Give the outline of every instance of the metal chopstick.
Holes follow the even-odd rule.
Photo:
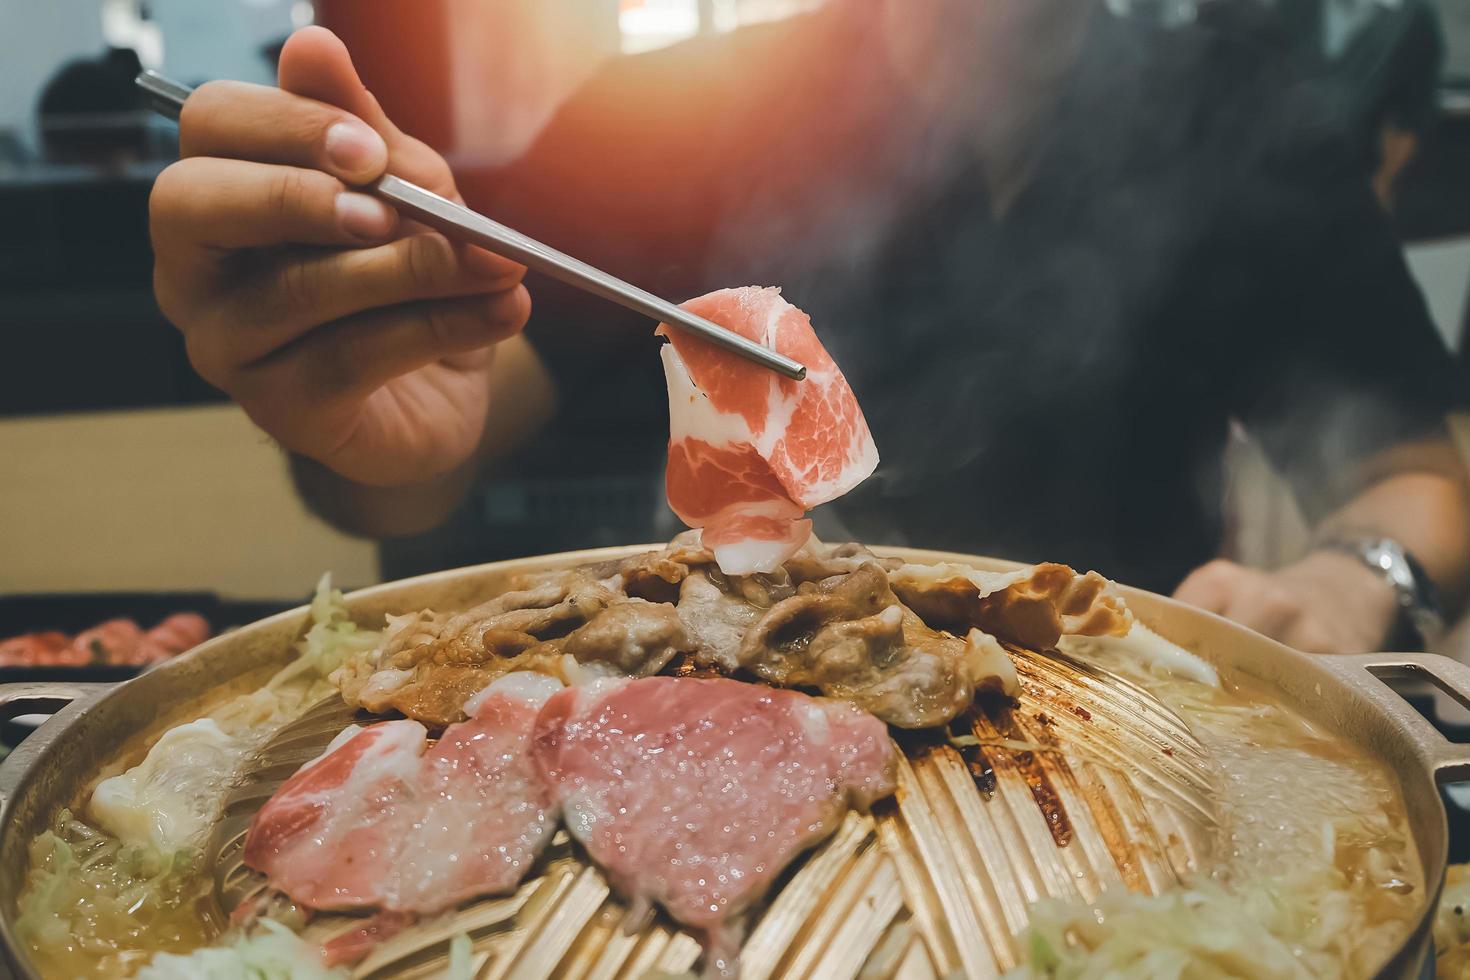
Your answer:
[[[386,174],[365,189],[392,204],[397,210],[454,239],[480,246],[570,285],[661,322],[675,324],[731,352],[793,380],[805,379],[807,369],[795,360],[682,309],[650,293],[401,178]],[[145,92],[152,109],[176,121],[192,88],[147,70],[137,77],[136,84]]]

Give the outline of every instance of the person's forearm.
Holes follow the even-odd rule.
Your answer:
[[[1353,555],[1326,548],[1324,544],[1290,565],[1270,571],[1246,567],[1224,559],[1210,562],[1188,575],[1175,592],[1176,598],[1227,617],[1296,648],[1311,652],[1345,654],[1381,650],[1391,641],[1400,612],[1393,586]],[[1359,493],[1320,523],[1318,535],[1369,535],[1392,538],[1417,558],[1452,610],[1464,600],[1470,578],[1470,501],[1465,470],[1457,450],[1445,439],[1398,446],[1375,460],[1362,474]]]
[[[510,453],[536,434],[554,414],[556,399],[554,387],[538,356],[524,339],[517,337],[500,345],[486,381],[493,391],[485,431],[476,454],[452,471],[417,484],[393,487],[369,486],[346,479],[316,461],[292,454],[291,473],[299,494],[311,512],[346,533],[364,537],[400,537],[424,532],[444,522],[461,502],[484,466]]]
[[[1470,590],[1470,491],[1459,452],[1446,440],[1401,447],[1382,458],[1368,485],[1358,495],[1323,521],[1318,534],[1379,534],[1394,539],[1415,557],[1441,592],[1448,607],[1458,607]]]

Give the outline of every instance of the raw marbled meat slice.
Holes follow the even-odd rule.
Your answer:
[[[800,361],[809,369],[806,381],[794,382],[667,324],[658,328],[671,342],[662,349],[670,402],[671,432],[666,484],[670,506],[687,525],[703,529],[703,540],[727,575],[772,571],[803,546],[810,533],[810,522],[801,519],[807,510],[843,495],[869,476],[877,466],[878,452],[850,386],[814,333],[808,316],[782,298],[778,288],[749,287],[717,291],[686,303],[682,308]]]
[[[640,906],[652,899],[704,937],[714,962],[738,947],[738,933],[727,923],[759,898],[790,861],[833,831],[851,804],[864,808],[894,791],[892,750],[886,727],[875,718],[843,702],[728,679],[660,678],[613,680],[561,691],[548,701],[537,722],[534,748],[537,764],[570,829],[619,890]]]
[[[450,726],[430,749],[424,725],[412,720],[387,721],[343,733],[323,755],[294,774],[256,815],[246,839],[244,863],[266,874],[271,884],[297,902],[318,909],[374,907],[396,912],[433,913],[475,896],[512,890],[520,882],[555,829],[556,813],[530,762],[530,739],[537,712],[561,684],[539,674],[519,672],[497,680],[465,705],[470,720]]]

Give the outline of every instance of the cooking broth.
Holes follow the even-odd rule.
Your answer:
[[[1153,669],[1114,650],[1096,660],[1148,690],[1178,713],[1204,748],[1215,777],[1212,795],[1219,824],[1214,861],[1182,883],[1182,890],[1159,896],[1107,894],[1094,903],[1045,901],[1035,907],[1026,946],[1028,958],[1015,975],[1072,978],[1100,976],[1109,968],[1131,977],[1175,976],[1182,961],[1190,963],[1190,977],[1370,977],[1406,936],[1424,900],[1423,872],[1392,774],[1349,743],[1275,703],[1264,685],[1227,674],[1218,688]]]
[[[163,811],[168,818],[134,822],[151,825],[155,833],[146,839],[123,842],[102,829],[93,815],[82,815],[91,789],[75,809],[61,809],[52,825],[29,846],[30,863],[15,934],[42,976],[111,978],[132,975],[159,952],[183,953],[214,943],[228,925],[214,898],[210,869],[204,866],[201,839],[179,840],[163,829],[188,828],[199,810],[199,796],[222,797],[240,760],[281,726],[333,690],[324,679],[349,651],[376,642],[377,632],[359,629],[349,618],[341,596],[324,577],[311,607],[312,625],[297,646],[299,655],[258,689],[227,700],[205,717],[222,738],[205,757],[188,751],[153,768],[144,798],[151,811]],[[144,772],[168,732],[148,746],[149,757],[120,778]],[[143,756],[144,746],[132,745],[118,754],[121,760]],[[170,729],[171,734],[199,728],[200,721]]]

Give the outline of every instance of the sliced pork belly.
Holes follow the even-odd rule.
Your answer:
[[[500,679],[465,705],[470,720],[450,726],[430,749],[424,725],[412,720],[388,721],[344,732],[321,757],[294,774],[255,816],[245,842],[244,863],[266,874],[271,884],[301,904],[317,909],[378,908],[392,912],[428,913],[438,911],[475,896],[513,890],[554,832],[557,812],[530,764],[530,740],[536,714],[561,684],[542,675],[522,671]]]
[[[894,775],[890,741],[884,724],[848,704],[732,680],[658,677],[628,681],[614,680],[561,691],[550,699],[537,722],[534,752],[540,770],[573,833],[636,909],[652,900],[704,937],[715,958],[735,949],[737,937],[726,923],[757,900],[793,858],[831,833],[850,805],[865,807],[894,791]]]
[[[771,572],[798,551],[810,536],[811,524],[802,517],[807,510],[845,494],[872,473],[878,462],[877,450],[850,386],[815,334],[806,315],[784,300],[777,288],[749,287],[717,291],[686,303],[682,308],[800,361],[809,369],[806,381],[794,382],[666,324],[658,330],[671,341],[662,350],[670,401],[671,433],[666,483],[670,506],[688,526],[704,529],[702,539],[726,574]]]

